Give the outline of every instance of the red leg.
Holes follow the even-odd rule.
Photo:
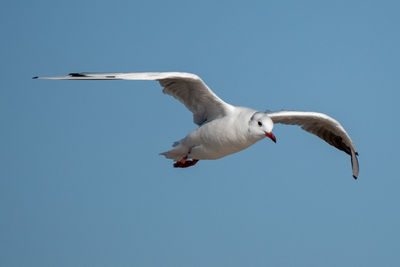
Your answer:
[[[175,163],[179,164],[185,164],[187,159],[187,156],[184,157],[180,160]]]
[[[187,157],[185,157],[179,161],[175,162],[173,166],[176,168],[186,168],[192,166],[193,166],[200,160],[195,159],[191,160],[187,160]]]

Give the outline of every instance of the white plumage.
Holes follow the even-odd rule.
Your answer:
[[[351,158],[353,177],[357,178],[359,171],[358,154],[350,137],[339,122],[325,114],[314,112],[290,111],[268,112],[261,112],[249,108],[230,105],[222,100],[195,74],[179,72],[144,72],[142,73],[72,73],[67,76],[41,77],[33,77],[40,79],[93,80],[157,80],[163,88],[163,92],[174,97],[184,104],[193,114],[193,122],[200,126],[181,140],[175,143],[173,149],[162,153],[165,157],[175,160],[174,167],[187,167],[195,165],[198,160],[217,159],[242,150],[246,148],[267,136],[276,143],[272,130],[276,123],[299,125],[303,129],[321,138],[331,145],[349,154]]]

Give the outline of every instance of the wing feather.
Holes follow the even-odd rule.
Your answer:
[[[299,125],[302,129],[319,137],[331,145],[345,152],[351,156],[352,167],[353,171],[353,177],[357,178],[359,171],[359,166],[357,156],[358,154],[351,139],[341,124],[331,117],[323,113],[295,111],[281,111],[277,112],[271,112],[267,115],[272,119],[274,123],[279,123],[293,125]]]
[[[226,115],[234,108],[222,100],[202,81],[200,77],[194,74],[181,72],[154,72],[122,73],[93,73],[83,72],[81,73],[71,73],[66,76],[40,77],[33,77],[36,79],[47,79],[80,80],[157,80],[163,88],[163,92],[174,97],[186,106],[193,114],[193,122],[200,125]]]

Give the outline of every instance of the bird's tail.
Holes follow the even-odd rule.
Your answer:
[[[160,155],[162,155],[169,159],[174,159],[172,160],[178,161],[187,156],[189,150],[188,148],[184,146],[178,141],[173,144],[173,149],[170,150],[165,152],[160,153]]]

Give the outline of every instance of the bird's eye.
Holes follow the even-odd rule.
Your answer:
[[[259,122],[258,120],[258,124],[261,128],[262,124],[260,121]]]

